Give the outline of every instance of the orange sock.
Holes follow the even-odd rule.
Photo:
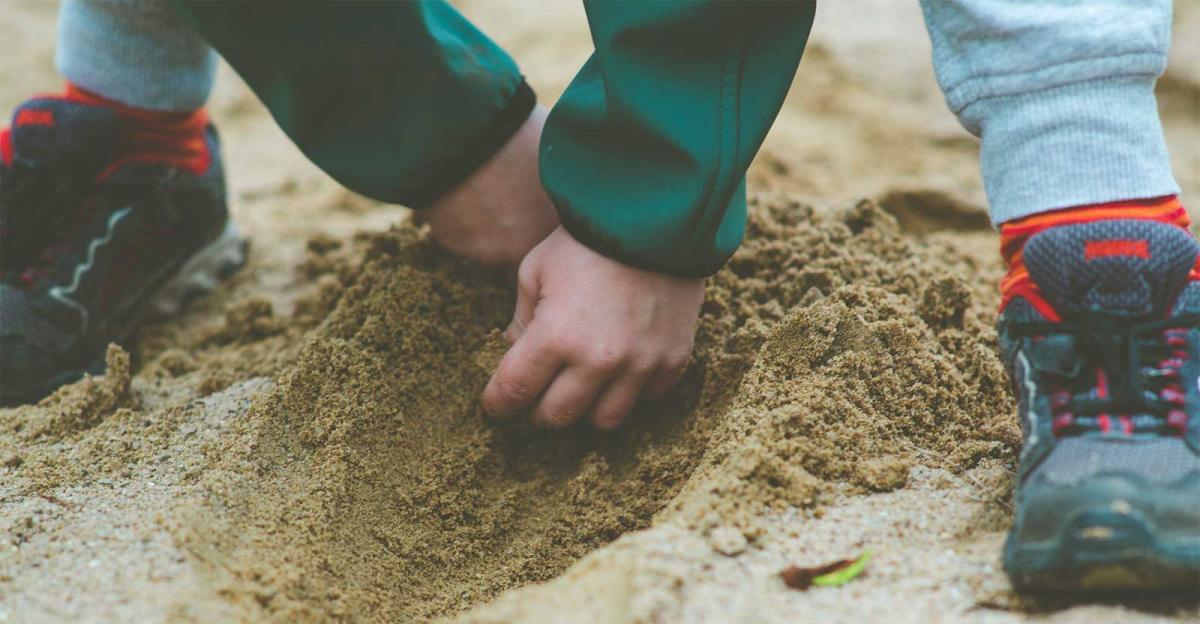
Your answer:
[[[114,111],[122,122],[120,137],[117,147],[118,161],[99,177],[101,177],[121,164],[138,161],[161,163],[166,162],[198,175],[203,174],[210,167],[211,157],[204,135],[209,119],[205,109],[189,112],[166,112],[131,107],[108,99],[68,83],[62,98],[83,104],[104,106]]]
[[[1049,228],[1066,225],[1113,219],[1128,219],[1147,220],[1174,224],[1186,230],[1190,225],[1190,218],[1177,197],[1172,195],[1147,199],[1123,201],[1069,208],[1036,214],[1002,224],[1000,229],[1001,239],[1001,253],[1008,269],[1000,285],[1002,310],[1013,297],[1021,295],[1037,308],[1048,320],[1055,321],[1059,320],[1058,314],[1047,304],[1038,292],[1023,262],[1022,253],[1025,242],[1035,234]],[[1200,279],[1200,272],[1194,268],[1190,279]]]

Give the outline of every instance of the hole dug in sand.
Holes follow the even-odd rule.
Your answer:
[[[222,598],[262,610],[278,621],[347,616],[397,622],[459,613],[513,587],[554,578],[586,554],[631,531],[670,521],[702,537],[718,527],[738,529],[754,545],[763,511],[821,507],[841,494],[893,490],[905,485],[911,467],[931,461],[907,448],[929,449],[961,471],[987,458],[1011,462],[1019,437],[990,325],[992,297],[966,261],[903,235],[893,218],[868,202],[830,216],[781,198],[754,202],[745,247],[709,284],[693,362],[678,389],[664,402],[642,405],[629,426],[607,436],[584,428],[555,434],[483,420],[476,401],[500,345],[493,328],[503,326],[511,313],[512,295],[504,284],[441,254],[408,227],[378,236],[356,278],[328,319],[311,333],[295,364],[210,451],[198,478],[206,503],[178,510],[177,538],[185,549],[215,554],[204,558]]]

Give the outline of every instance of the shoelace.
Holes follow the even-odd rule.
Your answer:
[[[1126,434],[1182,435],[1187,426],[1186,398],[1181,370],[1191,356],[1188,350],[1187,331],[1200,325],[1200,314],[1186,314],[1163,320],[1136,322],[1106,314],[1091,314],[1064,322],[1019,322],[1013,324],[1012,335],[1017,338],[1064,334],[1074,336],[1081,360],[1073,375],[1056,375],[1060,384],[1050,397],[1054,418],[1053,429],[1059,437],[1109,430],[1114,417],[1118,417]]]

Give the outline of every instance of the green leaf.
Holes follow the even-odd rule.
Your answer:
[[[864,571],[865,567],[871,556],[871,551],[867,550],[845,566],[823,575],[813,578],[813,585],[826,587],[835,586],[839,586],[848,582],[856,578]]]

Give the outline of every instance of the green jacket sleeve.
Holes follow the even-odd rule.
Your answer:
[[[176,0],[175,5],[183,17],[223,56],[257,94],[283,130],[312,161],[345,186],[372,198],[420,208],[457,184],[502,146],[527,118],[536,100],[511,58],[445,2],[401,2],[314,0],[295,2],[214,2],[206,0]]]
[[[701,276],[716,272],[739,245],[746,220],[744,174],[780,109],[802,55],[814,15],[815,2],[692,0],[673,2],[586,1],[585,6],[596,50],[551,112],[542,139],[540,158],[542,182],[557,206],[564,226],[573,236],[598,251],[632,265],[675,274]]]

